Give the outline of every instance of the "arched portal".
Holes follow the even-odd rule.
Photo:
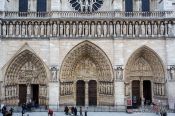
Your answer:
[[[149,48],[145,46],[143,46],[134,52],[129,59],[125,67],[125,93],[126,97],[131,97],[135,103],[135,107],[137,107],[141,104],[148,103],[146,104],[150,104],[152,101],[152,99],[157,99],[157,98],[165,96],[165,75],[162,61],[161,60],[157,54],[152,50]]]
[[[20,104],[28,102],[33,102],[37,105],[46,105],[48,101],[47,94],[47,86],[48,80],[45,68],[43,62],[32,52],[28,50],[24,50],[21,52],[13,58],[6,70],[5,77],[5,102],[8,104]]]
[[[113,79],[113,75],[112,66],[107,56],[99,47],[92,43],[88,41],[84,41],[73,48],[65,57],[61,66],[60,75],[60,105],[76,105],[77,101],[76,100],[71,98],[77,98],[76,93],[77,86],[76,83],[79,80],[83,80],[85,83],[85,105],[112,105],[114,104],[114,100]],[[92,96],[89,96],[89,87],[88,83],[92,84],[93,82],[89,81],[94,79],[97,83],[93,86],[96,86],[96,88],[100,88],[95,94],[93,90],[93,94],[90,94],[91,95],[93,95],[97,96],[98,100],[92,101]]]

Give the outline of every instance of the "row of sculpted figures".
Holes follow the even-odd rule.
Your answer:
[[[175,23],[174,25],[172,21],[20,21],[1,21],[0,24],[0,35],[4,37],[74,37],[72,38],[79,37],[123,37],[121,36],[130,37],[146,37],[169,36],[173,36],[173,31],[175,31]]]

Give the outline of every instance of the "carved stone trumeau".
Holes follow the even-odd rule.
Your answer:
[[[175,65],[170,65],[168,68],[168,74],[169,80],[175,80]]]
[[[115,71],[116,80],[118,81],[122,81],[123,79],[123,67],[121,65],[117,65],[114,67]]]
[[[58,81],[58,79],[57,76],[58,78],[57,72],[58,74],[58,70],[57,66],[52,66],[50,70],[51,70],[51,77],[50,81]]]

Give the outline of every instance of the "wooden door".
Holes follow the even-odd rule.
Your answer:
[[[136,80],[132,81],[132,102],[134,107],[138,107],[140,104],[140,81],[139,80]]]
[[[96,106],[97,104],[97,82],[95,80],[91,80],[90,82],[89,80],[88,88],[89,98],[88,96],[89,100],[89,106]]]
[[[76,89],[76,105],[79,106],[84,106],[85,104],[85,82],[81,80],[79,80],[78,82],[77,80]]]
[[[27,86],[24,84],[20,84],[19,87],[19,103],[20,105],[24,103],[26,103],[27,91]]]

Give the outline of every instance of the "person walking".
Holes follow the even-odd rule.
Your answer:
[[[66,106],[64,110],[65,114],[68,115],[69,108]]]
[[[83,116],[82,111],[82,107],[80,107],[80,116]]]
[[[77,109],[78,108],[74,107],[74,115],[77,116]]]
[[[87,116],[87,113],[88,107],[86,107],[85,112],[85,116]]]

